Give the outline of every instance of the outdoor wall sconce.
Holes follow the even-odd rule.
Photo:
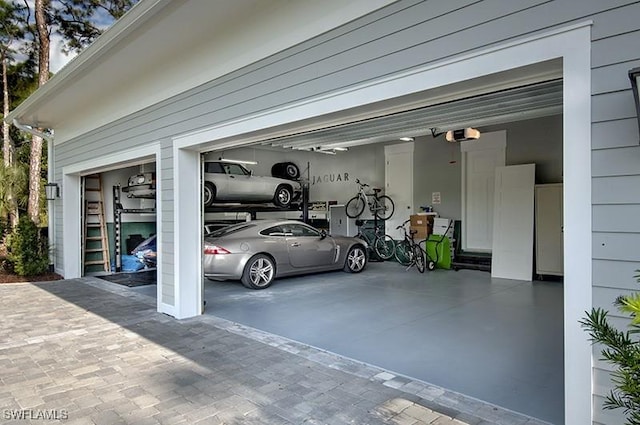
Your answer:
[[[636,117],[638,121],[639,131],[640,129],[640,101],[639,86],[638,81],[640,78],[640,68],[634,68],[629,71],[629,77],[631,81],[632,90],[635,102],[636,113]]]
[[[58,184],[50,182],[44,185],[45,189],[45,191],[46,199],[51,201],[56,199],[60,196],[60,192]]]

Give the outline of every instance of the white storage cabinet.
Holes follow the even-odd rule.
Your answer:
[[[535,246],[536,274],[539,276],[549,275],[558,276],[563,276],[563,185],[560,183],[556,184],[544,184],[535,186]]]

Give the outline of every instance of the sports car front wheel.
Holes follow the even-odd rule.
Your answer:
[[[263,254],[257,254],[249,259],[249,260],[245,266],[241,281],[244,286],[251,289],[265,289],[271,285],[275,276],[275,264],[271,258]]]
[[[351,247],[347,254],[344,267],[344,271],[352,273],[359,273],[365,268],[367,260],[366,253],[363,247],[359,245]]]

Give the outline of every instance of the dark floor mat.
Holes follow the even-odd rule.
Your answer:
[[[96,276],[105,280],[130,287],[134,287],[155,284],[157,283],[156,270],[148,270],[129,273],[125,273],[125,272],[102,276]]]

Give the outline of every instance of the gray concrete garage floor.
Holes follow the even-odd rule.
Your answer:
[[[337,272],[277,280],[270,289],[259,291],[248,290],[238,282],[205,282],[206,313],[288,338],[473,397],[556,424],[562,424],[564,412],[563,349],[563,291],[561,282],[524,282],[490,278],[490,273],[467,270],[456,271],[438,270],[420,275],[415,269],[408,270],[395,263],[371,263],[363,273],[355,275]]]
[[[515,425],[542,425],[538,421],[429,385],[282,338],[212,316],[203,316],[179,321],[155,311],[155,300],[137,291],[95,278],[44,283],[0,285],[0,307],[2,314],[0,333],[0,420],[3,424],[36,424],[49,423],[80,424],[300,424]]]

